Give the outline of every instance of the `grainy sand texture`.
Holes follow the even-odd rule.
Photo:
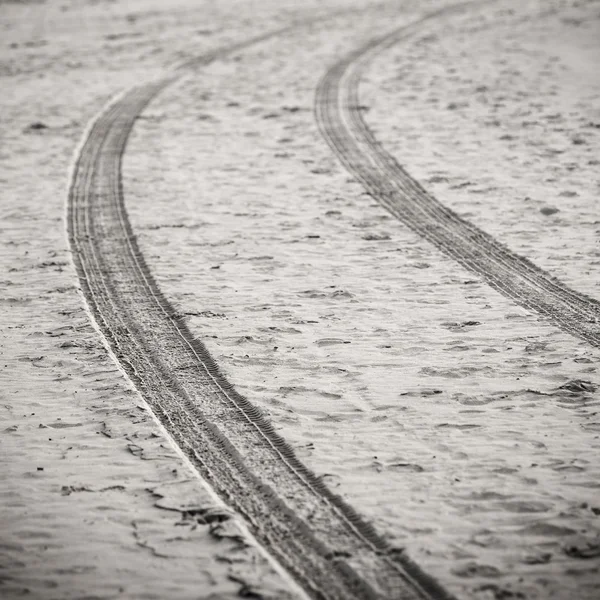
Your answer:
[[[600,2],[591,0],[499,0],[490,2],[330,0],[118,1],[0,2],[0,360],[0,597],[47,599],[349,599],[416,598],[597,600],[600,596],[600,211]]]

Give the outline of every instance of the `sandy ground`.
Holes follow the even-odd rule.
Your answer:
[[[310,467],[393,542],[461,598],[596,598],[600,581],[598,352],[503,298],[392,219],[339,165],[320,136],[313,118],[314,89],[328,65],[377,33],[415,17],[426,5],[408,2],[402,11],[381,8],[361,16],[349,15],[276,38],[185,77],[158,97],[137,122],[124,161],[125,198],[141,249],[163,292],[174,302],[238,389],[264,411]],[[292,16],[311,12],[310,3],[276,2],[178,3],[174,9],[147,0],[134,2],[2,3],[0,73],[9,94],[2,96],[2,297],[2,526],[0,590],[6,597],[65,598],[227,598],[251,592],[276,599],[294,596],[293,587],[236,523],[196,517],[190,508],[218,504],[178,454],[106,351],[85,310],[70,257],[63,222],[69,166],[85,125],[115,93],[201,51],[281,25]],[[369,70],[361,90],[368,122],[384,146],[442,201],[576,289],[599,298],[597,226],[593,202],[598,192],[598,79],[593,61],[598,54],[600,7],[597,2],[532,2],[508,12],[516,3],[504,1],[464,17],[432,24],[427,34],[382,53]]]
[[[1,433],[0,596],[9,599],[25,596],[36,598],[226,598],[255,593],[272,598],[298,597],[299,593],[286,575],[281,575],[235,520],[222,521],[226,512],[179,455],[110,356],[86,313],[68,247],[64,219],[70,164],[85,127],[109,99],[137,79],[152,78],[164,68],[229,40],[236,34],[251,36],[295,12],[294,4],[273,6],[265,24],[249,20],[254,7],[208,6],[201,12],[196,2],[179,2],[177,6],[146,2],[0,3],[2,40],[0,70],[2,78],[1,173],[2,282],[0,319],[2,331]]]

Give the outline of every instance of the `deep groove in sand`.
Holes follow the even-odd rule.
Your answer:
[[[251,531],[313,597],[327,600],[451,598],[448,594],[399,551],[394,551],[358,514],[299,461],[290,446],[278,435],[256,407],[236,392],[224,377],[202,343],[195,338],[160,291],[139,250],[125,209],[121,173],[121,160],[135,120],[149,102],[178,76],[177,71],[153,82],[134,87],[107,107],[97,118],[83,142],[73,172],[68,199],[68,223],[69,237],[84,295],[99,326],[122,365],[172,437],[223,500],[245,517]],[[290,29],[286,28],[216,51],[189,62],[183,66],[202,65]]]
[[[318,86],[315,101],[315,112],[318,124],[323,136],[348,171],[359,179],[369,194],[399,220],[470,271],[479,276],[494,289],[527,309],[549,318],[558,327],[596,347],[600,347],[600,302],[570,288],[525,258],[513,252],[488,234],[462,218],[441,203],[406,172],[393,156],[383,149],[362,117],[358,91],[361,76],[375,55],[418,32],[420,26],[439,16],[461,11],[476,3],[468,2],[435,12],[418,21],[395,30],[352,52],[329,69]]]

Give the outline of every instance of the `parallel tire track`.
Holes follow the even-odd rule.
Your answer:
[[[315,102],[316,118],[323,136],[348,171],[358,178],[369,193],[393,215],[406,225],[470,271],[478,275],[492,287],[525,308],[547,317],[561,329],[584,340],[594,346],[600,347],[600,302],[571,289],[525,258],[513,252],[490,236],[443,205],[406,172],[393,156],[384,150],[366,124],[361,113],[358,89],[361,76],[375,55],[416,33],[428,22],[438,17],[462,11],[476,3],[467,2],[440,10],[369,43],[351,53],[331,67],[318,85]]]
[[[119,360],[162,423],[204,477],[229,505],[244,516],[252,532],[313,597],[325,600],[444,599],[450,596],[400,552],[392,548],[350,507],[299,461],[290,446],[278,435],[256,407],[236,392],[224,377],[202,343],[198,342],[159,290],[139,249],[125,209],[120,164],[130,132],[138,115],[156,95],[179,76],[175,74],[133,88],[104,110],[89,129],[74,166],[68,200],[68,224],[69,236],[84,295],[99,326]],[[196,65],[206,64],[233,51],[290,29],[285,29],[213,52],[192,62]]]

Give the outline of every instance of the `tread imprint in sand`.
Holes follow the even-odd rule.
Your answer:
[[[244,516],[254,534],[293,575],[312,597],[325,600],[378,599],[442,599],[451,597],[400,551],[394,551],[358,514],[299,461],[291,448],[277,433],[256,407],[232,388],[202,344],[196,340],[158,288],[140,252],[125,209],[120,164],[133,123],[148,103],[178,76],[172,75],[132,88],[105,109],[90,128],[75,163],[68,199],[68,220],[69,236],[83,292],[99,326],[122,365],[163,424],[200,472],[226,502]],[[290,29],[286,28],[208,54],[184,65],[190,67],[204,64]]]
[[[408,37],[420,32],[420,27],[439,16],[461,11],[480,2],[466,2],[431,14],[409,25],[397,29],[353,51],[330,68],[318,86],[315,102],[315,113],[322,135],[348,171],[358,178],[369,194],[399,220],[465,268],[481,277],[488,285],[525,308],[548,318],[558,327],[596,347],[600,347],[600,302],[570,288],[525,258],[511,251],[488,234],[462,218],[442,204],[407,173],[394,157],[383,149],[363,119],[359,97],[359,85],[362,74],[375,55]]]

